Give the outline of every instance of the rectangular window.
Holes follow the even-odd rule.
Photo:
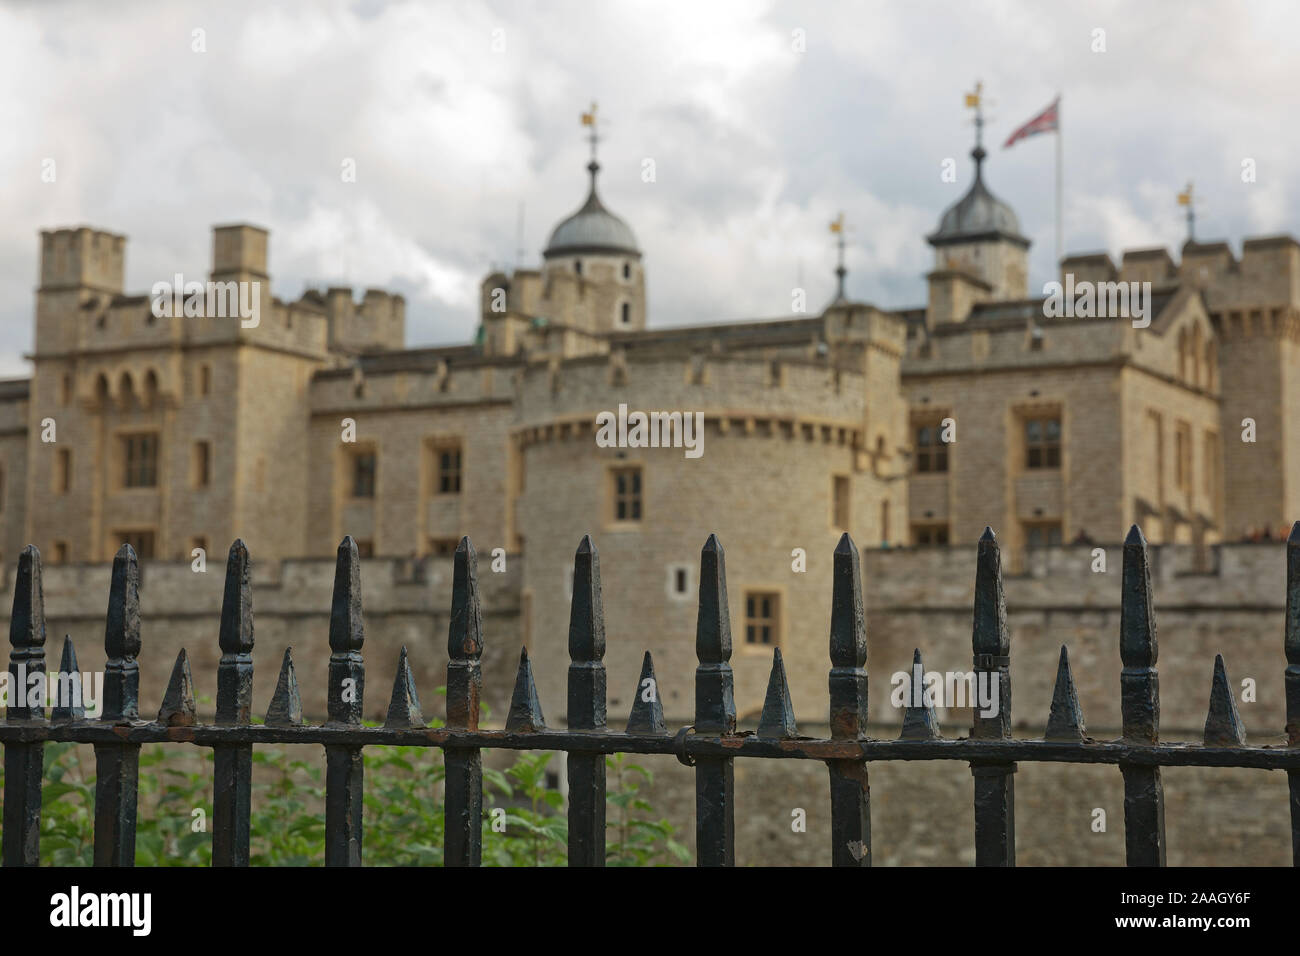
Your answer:
[[[157,486],[158,437],[156,433],[143,433],[123,436],[124,470],[124,486],[128,488],[149,488]]]
[[[357,452],[353,457],[352,498],[375,498],[377,464],[377,457],[375,452],[371,451]]]
[[[56,493],[65,494],[69,492],[71,484],[71,451],[67,449],[60,449],[56,455],[54,484]]]
[[[850,524],[850,481],[847,476],[835,475],[832,480],[832,495],[833,507],[832,520],[833,530],[842,531],[847,531]]]
[[[434,449],[436,469],[435,486],[439,495],[460,494],[462,481],[462,455],[460,446],[447,446]]]
[[[1027,419],[1025,425],[1026,468],[1031,469],[1054,469],[1060,467],[1061,424],[1058,416]]]
[[[52,553],[53,563],[60,564],[68,563],[68,546],[66,542],[62,541],[56,541],[53,546]]]
[[[921,473],[940,473],[948,471],[948,453],[947,444],[942,439],[942,427],[938,422],[918,426],[915,431],[916,459],[916,472]]]
[[[153,531],[149,530],[140,531],[125,531],[118,534],[119,546],[129,544],[135,551],[138,559],[142,560],[154,558],[155,537]]]
[[[914,546],[945,546],[949,544],[949,528],[947,524],[912,524],[912,540]]]
[[[779,626],[779,609],[780,595],[775,592],[747,592],[745,600],[745,639],[747,645],[762,646],[776,645],[780,643]]]
[[[355,543],[357,547],[359,557],[364,558],[372,558],[374,555],[374,545],[372,539],[355,539]]]
[[[203,488],[208,487],[210,480],[211,452],[211,442],[201,441],[194,444],[193,453],[193,483],[195,488]]]
[[[186,557],[193,558],[193,551],[196,549],[202,550],[206,556],[208,549],[207,540],[206,536],[195,536],[190,539],[190,552]]]
[[[1025,524],[1025,537],[1027,546],[1031,549],[1060,546],[1062,542],[1062,528],[1060,522],[1035,522]]]
[[[642,518],[642,468],[638,466],[628,466],[611,469],[612,516],[616,522],[639,522]]]

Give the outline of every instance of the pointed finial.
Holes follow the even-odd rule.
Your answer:
[[[702,733],[732,734],[735,730],[734,677],[729,662],[732,651],[732,642],[725,570],[725,554],[716,534],[710,534],[702,551],[696,638],[697,667],[696,672],[696,730]]]
[[[833,556],[833,585],[829,647],[832,667],[829,676],[831,734],[834,739],[854,739],[865,736],[868,713],[867,646],[860,555],[850,535],[846,532],[841,535]]]
[[[227,560],[219,636],[219,645],[224,654],[248,654],[253,650],[254,634],[250,579],[250,561],[248,549],[242,539],[236,539],[230,548]]]
[[[659,688],[650,652],[646,651],[643,658],[643,664],[634,697],[634,701],[625,730],[629,734],[667,734],[667,729],[659,693]]]
[[[252,700],[254,625],[251,593],[249,553],[242,539],[236,539],[230,549],[227,560],[219,636],[219,643],[222,653],[218,666],[216,718],[218,724],[246,724],[251,720]]]
[[[1084,739],[1086,731],[1077,693],[1070,666],[1066,646],[1062,644],[1058,664],[1058,669],[1044,739],[1051,741],[1076,741]]]
[[[328,640],[331,651],[328,666],[327,712],[330,721],[356,725],[361,722],[364,703],[364,666],[361,651],[364,641],[364,626],[360,574],[360,554],[354,539],[349,535],[343,538],[337,552]]]
[[[123,544],[114,557],[105,635],[105,648],[108,659],[105,668],[104,703],[101,719],[108,721],[132,721],[138,719],[138,693],[139,673],[136,659],[141,649],[139,599],[139,566],[136,554],[131,545]]]
[[[1008,629],[999,545],[991,528],[987,526],[978,543],[973,620],[972,647],[977,678],[976,686],[991,686],[992,680],[997,682],[996,713],[986,717],[978,707],[973,709],[972,738],[994,738],[1011,736],[1011,689],[1009,669],[1010,637]],[[979,672],[988,674],[981,684]]]
[[[423,728],[425,724],[413,675],[410,668],[407,647],[402,645],[385,724],[386,727],[409,728]]]
[[[769,678],[764,705],[757,729],[757,736],[761,738],[790,739],[798,736],[790,693],[780,648],[774,648],[772,669]]]
[[[186,650],[182,647],[176,659],[156,721],[167,726],[193,726],[196,721],[196,709],[192,674]]]
[[[1121,700],[1123,737],[1153,743],[1158,740],[1159,710],[1158,675],[1155,666],[1158,653],[1147,543],[1138,526],[1133,524],[1124,542],[1120,648],[1123,667],[1121,673]]]
[[[598,551],[589,535],[584,535],[575,554],[571,609],[568,640],[570,659],[568,671],[568,724],[571,729],[590,730],[605,728],[607,716],[607,675],[602,661],[606,648]]]
[[[530,662],[526,648],[522,648],[515,686],[505,726],[507,731],[518,732],[537,732],[545,729],[544,720]]]
[[[1246,734],[1226,672],[1222,655],[1216,655],[1212,680],[1212,688],[1209,707],[1204,732],[1204,746],[1245,746]]]
[[[335,653],[361,650],[364,642],[364,630],[360,575],[360,560],[359,551],[353,537],[349,535],[344,537],[337,550],[329,633],[329,646]]]
[[[480,659],[483,647],[482,619],[477,582],[477,555],[468,537],[462,537],[454,556],[453,591],[448,634],[449,659],[447,668],[446,723],[451,728],[475,730],[478,726],[482,677]]]
[[[266,715],[265,724],[275,726],[297,726],[303,724],[303,714],[299,688],[289,646],[285,648],[276,688]]]
[[[924,683],[924,671],[919,648],[914,650],[914,655],[907,707],[905,709],[900,739],[939,739],[941,735],[935,710]]]
[[[456,660],[478,659],[482,652],[482,622],[477,583],[477,554],[468,536],[462,538],[455,552],[453,572],[453,592],[449,631],[448,651],[451,659]]]
[[[83,719],[85,715],[82,689],[83,684],[77,661],[74,645],[70,635],[65,634],[58,674],[59,680],[58,701],[51,714],[52,721]]]
[[[10,671],[13,683],[19,690],[10,697],[13,702],[5,710],[10,719],[44,719],[45,713],[44,706],[32,707],[27,706],[27,675],[45,671],[44,648],[46,633],[40,553],[34,545],[27,545],[20,553],[16,578],[13,606],[10,622]]]

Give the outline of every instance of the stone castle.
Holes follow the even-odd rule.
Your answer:
[[[830,552],[844,530],[863,548],[972,546],[986,524],[996,529],[1013,573],[1039,550],[1074,541],[1118,542],[1135,521],[1152,541],[1204,549],[1300,515],[1300,243],[1287,235],[1247,240],[1238,259],[1225,243],[1187,242],[1177,263],[1164,248],[1067,257],[1060,265],[1063,283],[1151,283],[1149,326],[1119,314],[1061,317],[1028,290],[1027,248],[1016,214],[985,185],[985,152],[975,147],[973,183],[926,238],[936,253],[925,306],[889,310],[850,299],[843,284],[821,313],[691,327],[649,326],[646,267],[632,229],[602,203],[594,157],[586,202],[552,231],[540,268],[490,273],[481,284],[481,325],[473,345],[404,349],[405,301],[381,290],[311,289],[291,303],[270,295],[267,231],[247,224],[215,227],[210,280],[258,288],[261,322],[250,328],[231,318],[157,318],[149,296],[124,290],[125,237],[83,227],[42,233],[31,379],[0,383],[0,560],[11,566],[23,544],[36,543],[47,565],[104,563],[127,541],[148,561],[188,561],[199,547],[218,557],[241,536],[259,561],[330,556],[345,533],[370,557],[445,559],[466,534],[483,555],[501,548],[511,566],[519,639],[533,650],[543,702],[562,712],[567,619],[573,550],[585,532],[597,540],[606,590],[610,673],[635,678],[643,648],[652,646],[659,674],[680,675],[664,710],[688,718],[699,547],[715,531],[727,549],[738,711],[760,708],[773,647],[783,647],[792,688],[819,688],[795,699],[801,718],[824,719]],[[690,458],[674,447],[603,447],[596,442],[598,415],[619,409],[704,414],[703,456]],[[803,550],[808,574],[791,569]]]

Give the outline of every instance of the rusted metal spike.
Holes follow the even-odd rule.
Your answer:
[[[287,647],[284,654],[276,688],[266,715],[265,724],[275,726],[295,726],[303,724],[303,714],[299,688],[291,655],[291,648]]]
[[[774,649],[773,662],[766,693],[765,701],[757,729],[757,736],[761,738],[790,739],[798,736],[790,693],[781,653],[779,647]]]
[[[454,556],[453,591],[449,624],[448,647],[449,654],[446,702],[448,727],[477,730],[482,679],[480,662],[483,646],[482,620],[477,581],[477,554],[468,536],[461,539]]]
[[[659,695],[659,690],[650,652],[646,651],[626,730],[630,734],[667,734],[667,728]]]
[[[68,676],[60,680],[58,704],[52,710],[52,720],[68,720],[83,719],[85,715],[82,693],[83,685],[78,665],[74,646],[70,635],[65,634],[58,674]]]
[[[517,677],[506,722],[506,730],[517,732],[533,732],[546,729],[531,665],[526,648],[522,648]]]
[[[236,539],[229,550],[226,568],[219,637],[219,644],[222,654],[218,665],[216,707],[216,719],[219,724],[247,724],[251,719],[252,699],[254,628],[250,578],[250,556],[243,539]]]
[[[905,709],[900,739],[938,739],[941,735],[936,714],[932,703],[927,701],[923,677],[924,671],[919,649],[915,649],[909,689],[908,703]]]
[[[477,581],[477,554],[468,536],[461,539],[454,556],[453,591],[449,630],[448,652],[451,660],[476,660],[481,657],[483,644],[481,612]]]
[[[386,727],[420,728],[425,726],[414,678],[409,665],[407,648],[404,644],[401,649],[400,656],[385,724]]]
[[[1222,655],[1216,655],[1209,708],[1204,733],[1204,746],[1244,746],[1246,742],[1246,732],[1238,711],[1233,693],[1227,677]]]
[[[44,706],[30,708],[27,703],[28,675],[46,671],[44,646],[46,634],[40,552],[34,545],[28,545],[20,552],[10,626],[10,640],[11,646],[9,670],[17,692],[11,695],[11,703],[7,708],[7,716],[12,719],[45,718]]]
[[[186,650],[182,647],[175,662],[157,718],[157,722],[169,726],[193,726],[196,721],[196,709],[193,680]]]
[[[732,653],[732,642],[725,570],[725,553],[715,533],[710,535],[702,551],[696,641],[698,663],[696,674],[696,730],[702,733],[734,733],[736,725],[734,698],[734,678],[729,661]]]
[[[101,719],[108,721],[130,721],[138,719],[138,694],[139,674],[137,657],[141,649],[139,599],[139,566],[137,556],[131,545],[123,544],[114,557],[105,635],[105,648],[108,659],[105,668],[104,702]]]
[[[1286,724],[1289,746],[1300,746],[1300,521],[1296,521],[1287,540],[1286,615],[1284,648],[1288,665],[1285,670]],[[1300,857],[1300,840],[1297,844],[1297,856]]]
[[[1084,739],[1086,730],[1068,658],[1067,648],[1063,645],[1060,652],[1057,675],[1044,739],[1051,741],[1076,741]]]
[[[1121,674],[1121,694],[1123,737],[1150,743],[1158,742],[1159,692],[1156,664],[1158,652],[1147,543],[1138,526],[1133,524],[1124,544],[1120,647],[1123,666]]]
[[[829,674],[830,722],[832,737],[854,739],[865,736],[868,712],[867,647],[859,552],[848,533],[843,533],[833,555],[833,586],[830,633],[830,656],[832,667]]]

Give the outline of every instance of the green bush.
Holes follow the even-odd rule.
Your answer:
[[[364,860],[367,865],[441,865],[444,817],[439,787],[446,774],[441,751],[434,747],[369,747],[365,749]],[[325,854],[323,751],[319,760],[291,759],[286,750],[255,746],[250,856],[253,866],[321,866]],[[505,772],[484,766],[483,864],[487,866],[552,866],[566,863],[567,824],[560,793],[545,786],[549,753],[521,753]],[[211,863],[212,750],[199,749],[206,767],[195,771],[177,769],[174,750],[170,760],[162,744],[141,749],[135,864],[142,866],[205,866]],[[87,745],[53,742],[46,745],[41,830],[41,864],[63,866],[92,865],[95,768]],[[656,816],[639,789],[653,780],[649,771],[617,755],[607,758],[607,864],[613,866],[669,865],[689,861],[689,851],[676,840],[673,825]]]

